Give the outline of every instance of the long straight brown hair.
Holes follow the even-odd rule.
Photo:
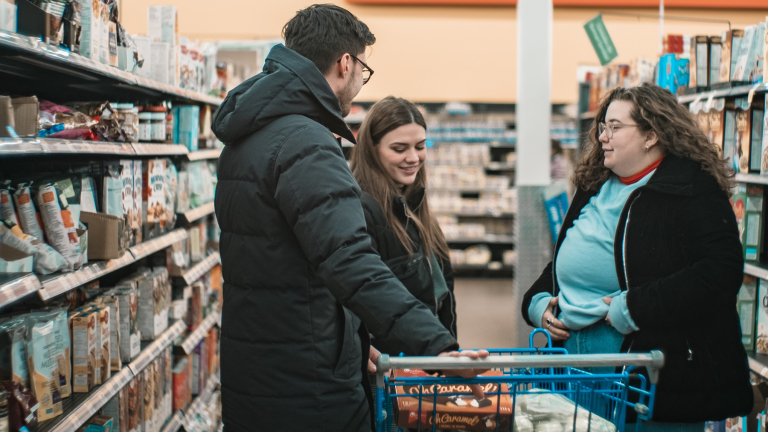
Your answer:
[[[427,186],[426,166],[422,166],[417,173],[415,181],[400,193],[394,181],[384,168],[379,158],[378,147],[383,137],[388,133],[402,126],[415,123],[426,129],[425,119],[414,103],[404,99],[389,96],[374,104],[366,115],[357,136],[357,144],[352,150],[350,159],[352,172],[356,178],[362,190],[373,196],[382,208],[387,224],[410,255],[414,254],[414,244],[393,212],[393,201],[397,195],[401,195],[408,201],[413,193]],[[445,260],[449,259],[448,247],[443,234],[436,219],[430,210],[426,193],[417,209],[407,209],[408,219],[407,223],[414,223],[419,233],[424,251],[428,258],[433,253]]]

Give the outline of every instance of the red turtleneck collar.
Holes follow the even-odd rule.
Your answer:
[[[635,183],[642,179],[649,173],[654,170],[658,167],[665,156],[663,156],[645,168],[641,171],[634,175],[629,177],[620,177],[621,182],[626,185],[630,185]]]

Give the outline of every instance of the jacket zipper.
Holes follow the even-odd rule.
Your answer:
[[[623,254],[622,259],[626,287],[628,291],[629,286],[628,273],[626,262],[626,252],[627,250],[626,245],[626,241],[629,223],[631,219],[631,210],[634,203],[641,195],[641,192],[638,192],[638,194],[629,205],[629,209],[627,215],[627,220],[625,223],[624,231],[622,241],[622,250]]]

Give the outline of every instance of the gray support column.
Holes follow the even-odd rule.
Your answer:
[[[532,329],[523,320],[520,310],[523,295],[537,279],[543,269],[550,260],[552,252],[552,241],[549,232],[547,216],[543,204],[543,192],[550,183],[551,75],[552,31],[553,11],[552,0],[519,0],[517,6],[517,62],[518,74],[516,111],[517,137],[516,181],[518,210],[515,225],[517,260],[514,283],[515,304],[512,312],[516,317],[517,346],[523,347],[528,345],[528,335]]]

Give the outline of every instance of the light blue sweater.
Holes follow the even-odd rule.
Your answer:
[[[627,334],[638,329],[629,314],[626,304],[626,292],[621,292],[618,278],[625,275],[617,275],[614,257],[614,241],[617,227],[621,213],[630,194],[636,189],[646,184],[655,170],[634,184],[624,185],[618,176],[612,175],[599,191],[581,211],[573,226],[569,229],[556,257],[555,268],[559,289],[559,318],[568,329],[578,330],[593,324],[609,315],[614,328],[623,334]],[[543,315],[552,296],[548,293],[539,293],[533,297],[528,310],[529,317],[535,324],[540,325]],[[613,297],[611,305],[606,305],[602,299],[607,296]]]

